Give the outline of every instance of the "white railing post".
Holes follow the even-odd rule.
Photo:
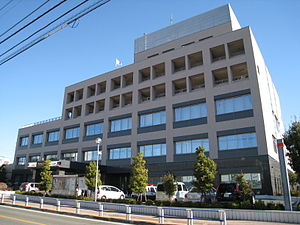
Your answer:
[[[4,203],[4,194],[2,194],[1,199],[1,203]]]
[[[43,209],[44,207],[44,199],[42,197],[40,200],[40,209]]]
[[[16,203],[16,196],[14,194],[12,200],[12,205],[15,205]]]
[[[59,211],[60,211],[61,205],[60,204],[60,200],[57,199],[57,205],[56,210]]]
[[[130,221],[131,219],[131,206],[127,205],[126,206],[126,220]]]
[[[76,214],[80,214],[80,202],[77,202],[76,205]]]
[[[187,225],[193,225],[193,213],[192,209],[186,209],[187,215]]]
[[[103,217],[103,214],[104,208],[102,203],[98,203],[99,207],[99,216],[102,217]]]
[[[164,223],[164,209],[161,207],[157,207],[159,220],[159,223],[162,224]]]
[[[221,225],[227,225],[226,217],[226,213],[225,210],[219,210],[220,222]]]
[[[29,197],[27,195],[25,201],[25,206],[28,207],[29,203]]]

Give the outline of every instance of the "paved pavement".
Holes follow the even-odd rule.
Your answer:
[[[121,213],[111,212],[104,212],[104,216],[100,217],[98,211],[82,209],[80,211],[80,215],[76,215],[76,209],[71,207],[62,205],[59,213],[56,212],[56,206],[44,204],[44,210],[38,210],[41,204],[37,203],[30,203],[26,208],[23,201],[16,201],[16,205],[12,207],[12,201],[8,199],[5,200],[5,205],[0,205],[0,225],[24,225],[28,224],[47,225],[59,225],[96,224],[128,224],[126,220],[126,215]],[[140,224],[158,224],[158,218],[153,216],[132,215],[131,219],[132,219],[131,223]],[[286,223],[263,222],[253,221],[237,221],[231,220],[226,223],[230,225],[286,225]],[[187,224],[187,219],[179,219],[165,218],[165,224],[172,225]],[[194,220],[194,225],[210,225],[221,224],[217,221]]]

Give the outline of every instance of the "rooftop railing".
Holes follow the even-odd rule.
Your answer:
[[[46,120],[36,122],[22,126],[21,128],[25,128],[34,126],[43,124],[55,121],[60,120],[62,119],[61,115],[60,117],[51,118]]]

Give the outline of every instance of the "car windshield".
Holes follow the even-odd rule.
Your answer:
[[[163,184],[159,184],[157,187],[157,191],[161,191],[164,192],[164,188]]]
[[[220,192],[234,192],[235,190],[235,184],[220,184],[219,189]]]

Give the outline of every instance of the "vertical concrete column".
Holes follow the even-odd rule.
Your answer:
[[[44,199],[42,197],[40,200],[40,209],[43,209],[44,207]]]
[[[14,194],[12,200],[12,205],[15,205],[16,200],[16,196]]]
[[[25,206],[28,207],[29,203],[29,197],[27,195],[25,201]]]
[[[98,203],[99,209],[99,216],[102,217],[103,217],[104,208],[102,203]]]
[[[164,209],[161,207],[159,207],[157,208],[158,212],[159,223],[162,224],[164,223]]]
[[[187,225],[193,225],[193,213],[192,209],[186,209],[187,215]]]
[[[77,202],[76,205],[76,214],[80,214],[80,202]]]
[[[60,200],[57,199],[57,205],[56,210],[59,211],[60,211],[61,207]]]
[[[131,219],[131,206],[127,205],[126,206],[126,220],[130,221]]]
[[[227,225],[226,216],[226,212],[223,210],[219,210],[220,224],[221,225]]]
[[[4,194],[2,194],[1,197],[1,203],[4,203]]]

